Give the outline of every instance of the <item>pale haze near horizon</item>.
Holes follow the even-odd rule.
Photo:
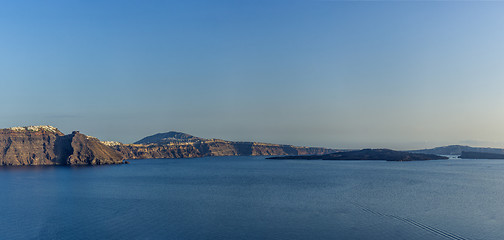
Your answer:
[[[0,2],[0,106],[2,110],[0,128],[30,125],[52,125],[67,133],[77,130],[104,140],[113,140],[130,143],[152,134],[174,130],[208,138],[344,148],[384,147],[399,149],[411,149],[453,144],[504,147],[504,94],[504,2],[412,1],[200,1],[32,1]]]

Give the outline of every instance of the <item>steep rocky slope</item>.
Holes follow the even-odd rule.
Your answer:
[[[123,156],[111,148],[101,143],[98,139],[87,136],[78,132],[74,132],[66,136],[56,128],[49,126],[31,126],[29,127],[17,127],[5,129],[0,129],[0,165],[84,165],[115,164],[122,163]]]
[[[70,145],[73,150],[72,154],[67,157],[66,164],[71,165],[92,165],[115,164],[122,163],[123,158],[124,159],[123,155],[108,146],[104,145],[96,138],[87,136],[78,132],[74,132],[70,135],[71,137],[71,141]]]

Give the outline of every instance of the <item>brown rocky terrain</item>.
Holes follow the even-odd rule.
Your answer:
[[[17,127],[5,129],[0,129],[0,165],[86,165],[117,164],[122,163],[123,157],[120,153],[101,143],[98,139],[76,132],[71,134],[65,135],[56,128],[49,126],[31,126],[29,127]]]
[[[72,154],[67,157],[66,164],[71,165],[92,165],[115,164],[122,163],[124,156],[120,153],[109,147],[100,142],[97,138],[87,136],[78,132],[75,132],[70,135],[72,140],[71,141],[71,149],[73,149]]]
[[[237,142],[214,139],[200,139],[193,142],[174,142],[167,144],[149,143],[151,144],[119,144],[121,143],[110,144],[113,148],[122,153],[128,159],[170,158],[186,158],[212,156],[235,156],[288,155],[326,154],[336,151],[324,148],[302,147],[297,147],[289,145],[283,145],[262,143],[250,142]]]
[[[114,164],[122,163],[124,159],[178,158],[189,158],[211,156],[234,156],[287,155],[303,155],[326,154],[336,151],[330,149],[306,147],[297,147],[289,145],[284,145],[250,142],[237,142],[214,139],[207,139],[195,137],[184,133],[172,132],[160,134],[145,138],[146,143],[140,144],[123,144],[116,142],[101,142],[97,139],[80,133],[76,131],[71,134],[65,135],[56,128],[49,126],[31,126],[29,127],[17,127],[5,129],[0,129],[0,165],[91,165]]]

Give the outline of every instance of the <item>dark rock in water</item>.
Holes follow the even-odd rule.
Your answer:
[[[123,159],[122,155],[113,149],[103,144],[97,139],[77,132],[67,135],[65,135],[56,128],[49,126],[32,126],[28,127],[17,127],[5,129],[0,129],[0,165],[88,165],[111,164],[121,163]]]
[[[477,152],[473,152],[463,151],[459,158],[466,159],[504,159],[504,154],[492,153]]]
[[[294,159],[317,160],[375,160],[398,161],[410,161],[427,160],[431,160],[448,159],[447,157],[430,154],[413,153],[401,151],[396,151],[388,149],[362,149],[364,150],[349,151],[345,151],[321,155],[297,156],[273,157],[268,159]]]

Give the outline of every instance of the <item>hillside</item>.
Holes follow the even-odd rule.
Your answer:
[[[144,138],[134,143],[135,144],[166,144],[175,143],[192,142],[201,141],[205,140],[205,139],[197,137],[184,133],[180,132],[170,131],[171,132],[164,133],[160,133],[150,136]]]

